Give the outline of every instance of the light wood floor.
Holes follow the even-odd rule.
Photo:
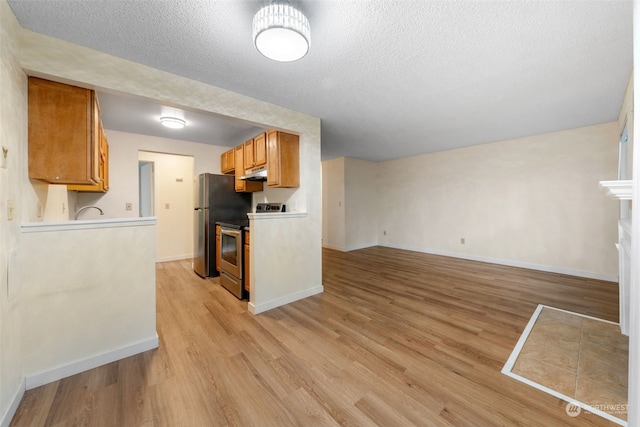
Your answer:
[[[159,264],[157,270],[157,326],[161,347],[27,392],[11,426],[320,426],[339,425],[362,426],[479,426],[502,425],[579,426],[612,425],[600,417],[583,413],[575,419],[566,415],[564,402],[499,373],[538,303],[615,321],[617,317],[617,285],[610,283],[384,248],[377,247],[346,253],[323,250],[324,293],[256,316],[248,314],[245,302],[236,299],[213,280],[198,279],[187,260]]]

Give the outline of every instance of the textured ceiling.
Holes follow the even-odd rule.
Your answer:
[[[239,93],[310,114],[322,118],[322,158],[346,156],[377,161],[612,121],[616,120],[632,65],[632,1],[363,1],[291,1],[307,15],[311,26],[311,50],[304,59],[291,63],[278,63],[264,58],[254,49],[251,38],[251,19],[265,1],[141,0],[60,0],[8,0],[20,23],[26,28]]]

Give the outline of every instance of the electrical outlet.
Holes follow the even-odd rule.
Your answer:
[[[383,232],[384,237],[385,236],[386,236],[387,233],[385,229]]]
[[[165,209],[170,209],[170,204],[169,203],[165,203]]]
[[[132,210],[132,204],[131,202],[127,202],[125,206],[125,210],[130,211]]]
[[[461,238],[460,239],[460,244],[464,245],[466,242],[465,238],[463,237]]]

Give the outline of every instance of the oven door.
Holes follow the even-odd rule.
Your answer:
[[[221,271],[226,273],[239,279],[242,279],[243,264],[242,259],[243,254],[242,247],[242,234],[241,230],[232,229],[221,227],[221,251]]]

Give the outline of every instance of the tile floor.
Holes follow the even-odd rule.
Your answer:
[[[628,337],[621,335],[619,325],[548,307],[543,307],[530,332],[512,368],[511,372],[592,407],[608,413],[622,420],[626,420],[628,355]]]

